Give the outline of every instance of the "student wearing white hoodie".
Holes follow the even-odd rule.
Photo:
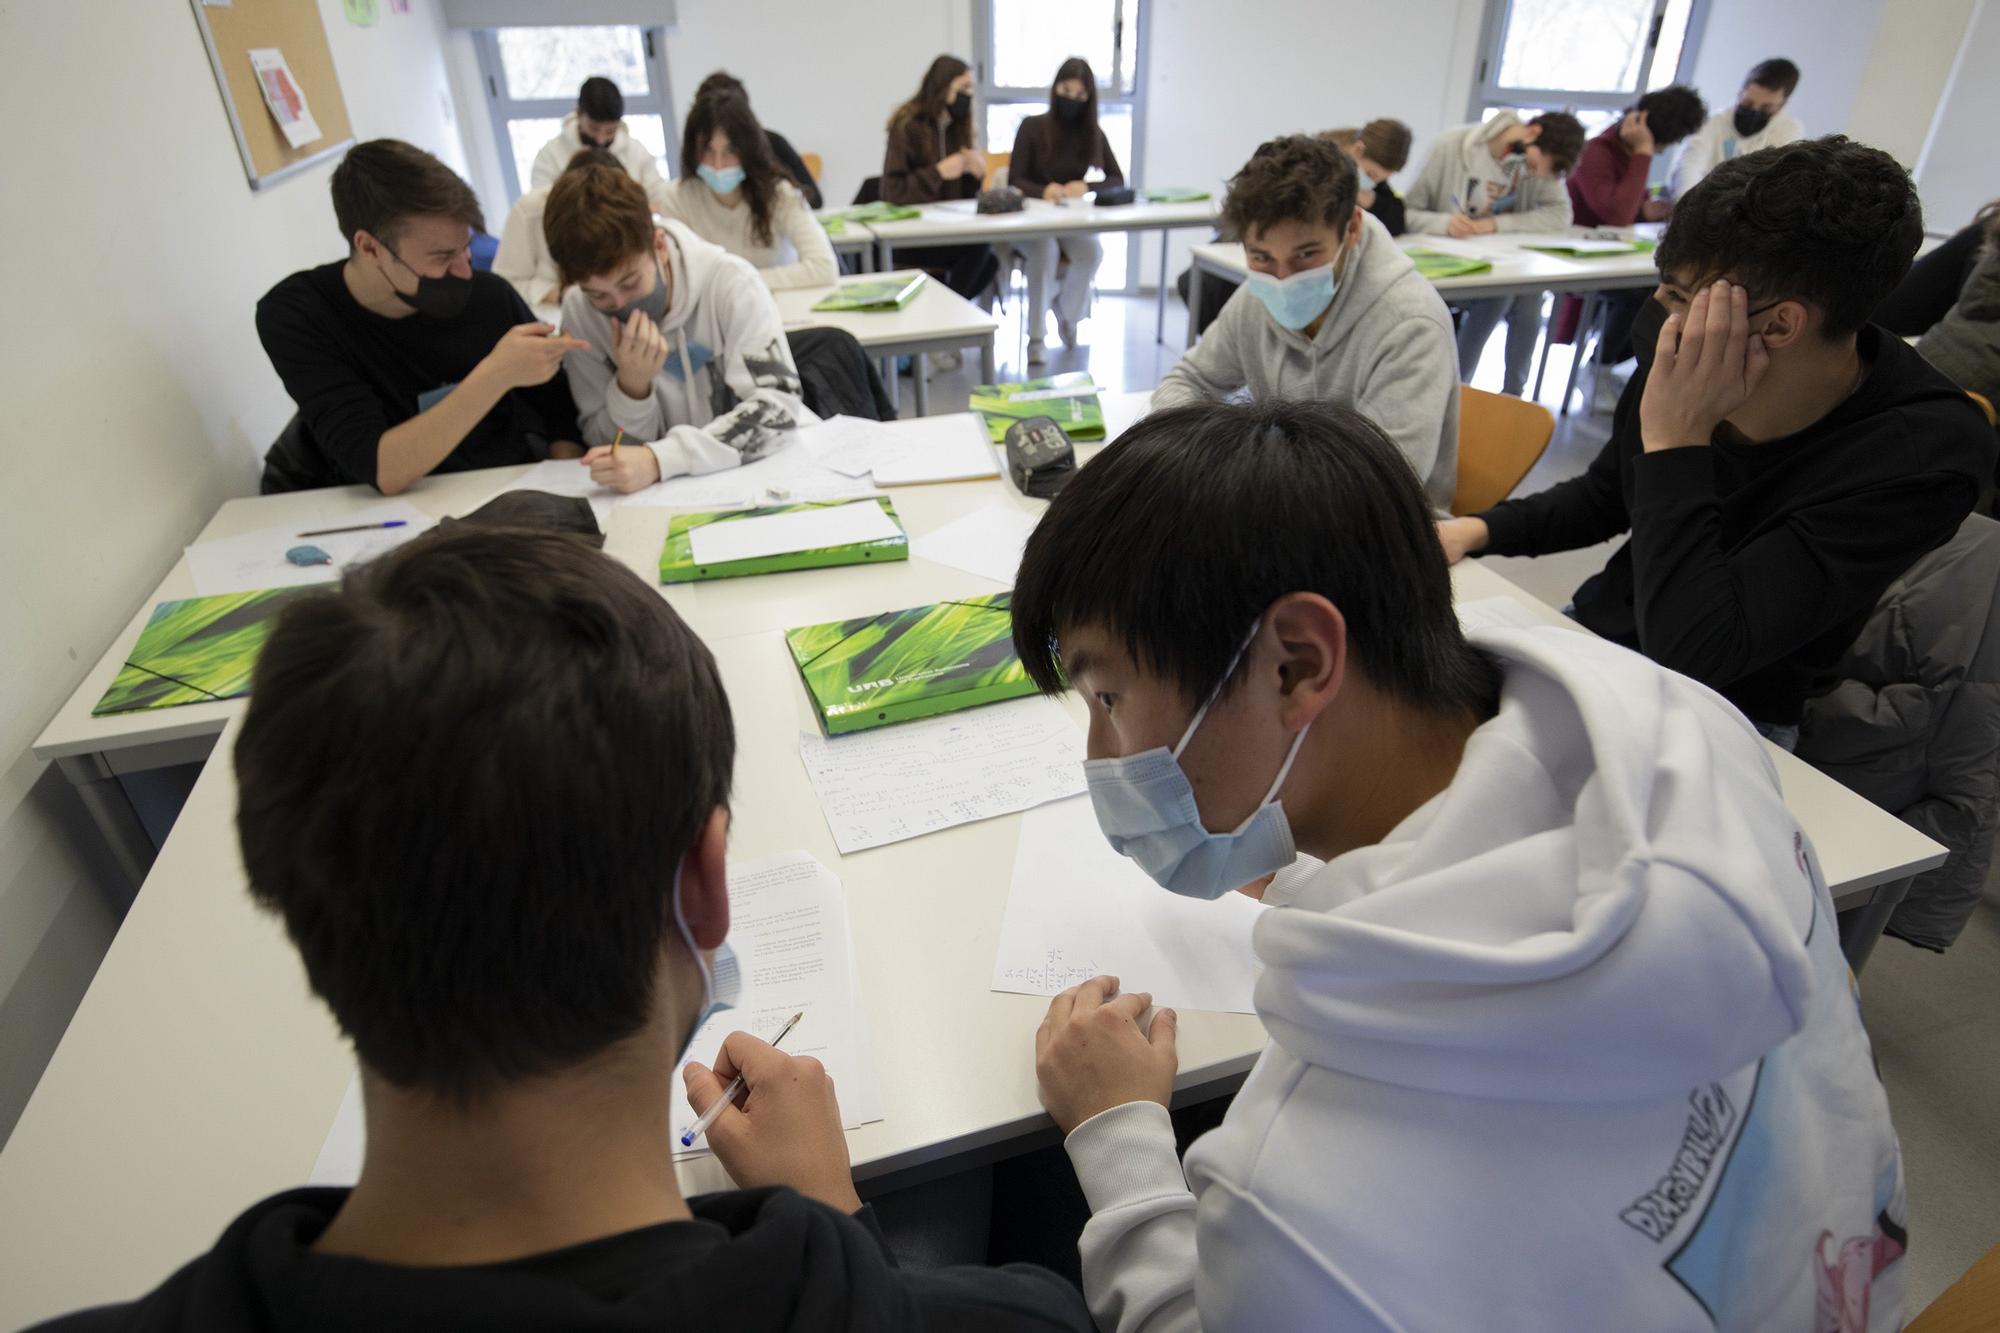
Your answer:
[[[529,189],[552,186],[577,153],[588,147],[601,147],[613,153],[631,176],[640,183],[656,209],[667,199],[669,186],[652,151],[633,137],[623,122],[624,100],[622,91],[609,78],[591,77],[581,85],[576,109],[564,117],[560,132],[539,150],[532,166]]]
[[[1378,221],[1357,205],[1358,179],[1351,162],[1337,146],[1314,137],[1294,135],[1265,142],[1231,181],[1222,214],[1225,229],[1242,237],[1251,272],[1192,350],[1162,378],[1150,401],[1155,409],[1202,401],[1220,401],[1247,389],[1253,399],[1292,398],[1332,401],[1357,407],[1384,429],[1422,480],[1428,501],[1438,513],[1448,513],[1455,489],[1458,446],[1458,371],[1451,320],[1444,303]]]
[[[1223,1120],[1177,1161],[1170,1120],[1177,1017],[1163,1009],[1143,1028],[1146,977],[1098,978],[1055,999],[1037,1037],[1037,1077],[1093,1213],[1080,1239],[1086,1295],[1101,1330],[1889,1330],[1900,1326],[1905,1216],[1900,1157],[1821,876],[1754,731],[1718,695],[1619,646],[1566,627],[1460,629],[1446,567],[1413,477],[1379,430],[1340,406],[1264,402],[1193,407],[1147,417],[1076,475],[1029,539],[1013,596],[1015,646],[1038,685],[1084,692],[1090,711],[1088,785],[1106,837],[1169,891],[1210,900],[1243,885],[1267,907],[1254,932],[1257,1011],[1272,1039]]]
[[[716,471],[761,458],[787,441],[798,425],[816,420],[804,405],[800,380],[773,297],[749,263],[700,238],[680,223],[655,219],[642,190],[627,174],[608,167],[587,166],[565,174],[550,193],[544,219],[549,248],[570,288],[562,302],[562,328],[590,346],[569,354],[565,363],[588,451],[582,459],[598,482],[627,493],[673,476]]]

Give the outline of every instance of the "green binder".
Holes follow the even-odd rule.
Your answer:
[[[970,597],[860,618],[787,630],[785,638],[826,734],[841,735],[1036,693],[1012,645],[1011,591]]]
[[[1490,271],[1493,265],[1486,260],[1414,247],[1406,252],[1422,276],[1432,281]]]
[[[819,215],[821,223],[831,234],[844,227],[847,222],[866,223],[910,220],[920,217],[920,210],[914,207],[878,202],[853,207]]]
[[[125,663],[91,713],[98,716],[231,699],[247,695],[255,663],[278,611],[300,597],[326,594],[326,585],[307,586],[190,598],[157,604]]]
[[[1620,242],[1616,248],[1606,248],[1606,242],[1599,241],[1586,250],[1581,250],[1572,245],[1560,244],[1541,244],[1525,245],[1521,248],[1567,258],[1592,259],[1631,253],[1649,253],[1656,248],[1656,242],[1643,238],[1632,238]]]
[[[982,415],[992,442],[1003,442],[1007,429],[1019,420],[1040,416],[1052,417],[1073,440],[1099,440],[1106,434],[1100,398],[1089,372],[1071,372],[1017,383],[974,386],[969,399],[968,409]]]
[[[1212,197],[1210,192],[1186,187],[1161,187],[1163,188],[1140,191],[1140,195],[1146,202],[1168,204],[1206,201]]]
[[[892,311],[908,306],[928,278],[922,271],[850,280],[842,283],[811,308],[816,311]]]
[[[874,497],[885,514],[900,529],[896,537],[705,565],[696,564],[693,555],[693,531],[708,525],[802,511],[837,507],[856,502],[852,500],[800,503],[718,512],[676,514],[670,519],[666,541],[660,559],[660,582],[669,584],[866,563],[908,560],[908,537],[889,497]]]

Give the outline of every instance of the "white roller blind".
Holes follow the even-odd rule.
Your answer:
[[[576,26],[632,24],[644,26],[674,26],[677,21],[676,0],[443,0],[444,13],[449,26],[474,29],[533,26]]]

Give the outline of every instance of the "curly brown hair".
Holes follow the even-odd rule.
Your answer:
[[[1246,239],[1288,219],[1344,228],[1356,205],[1358,184],[1353,166],[1340,149],[1322,138],[1304,135],[1288,135],[1264,142],[1230,181],[1220,218],[1227,232]]]

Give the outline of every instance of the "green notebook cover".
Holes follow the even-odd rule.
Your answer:
[[[784,636],[826,732],[834,736],[1033,694],[1035,690],[1013,648],[1010,591],[970,597],[866,617],[791,629]]]
[[[276,614],[293,599],[326,593],[325,586],[306,586],[168,601],[156,605],[129,657],[91,714],[100,716],[235,698],[247,694],[256,660]]]
[[[920,210],[914,207],[890,204],[886,202],[875,202],[820,215],[820,220],[830,233],[850,222],[864,223],[910,220],[920,217]]]
[[[660,583],[668,584],[865,563],[908,560],[908,540],[906,531],[895,537],[708,565],[696,565],[692,551],[694,530],[715,523],[839,506],[855,502],[853,500],[808,502],[728,511],[678,514],[671,518],[660,562]],[[903,526],[888,497],[876,497],[881,509],[900,530]]]
[[[1405,251],[1422,276],[1432,281],[1490,271],[1493,265],[1486,260],[1417,248]]]
[[[1656,242],[1643,238],[1634,238],[1622,241],[1618,249],[1602,249],[1602,242],[1583,253],[1573,246],[1560,244],[1525,245],[1521,248],[1562,257],[1591,259],[1626,253],[1649,253],[1656,248]]]
[[[925,273],[918,272],[845,281],[811,308],[816,311],[889,311],[903,308],[913,300],[927,279]]]
[[[1190,188],[1166,187],[1165,188],[1141,191],[1140,196],[1147,202],[1168,204],[1206,201],[1212,197],[1210,192]]]
[[[992,442],[1004,441],[1006,430],[1017,421],[1037,416],[1051,417],[1075,440],[1095,440],[1104,438],[1105,426],[1100,399],[1089,372],[1071,372],[1017,383],[974,386],[969,399],[968,409],[982,414]]]

